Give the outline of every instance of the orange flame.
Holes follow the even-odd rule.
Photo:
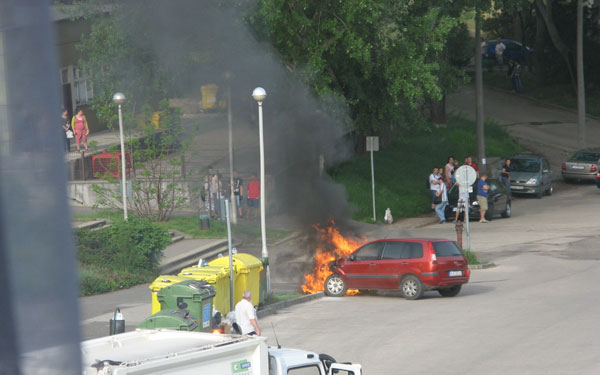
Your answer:
[[[313,226],[318,233],[319,237],[319,242],[314,259],[314,266],[312,274],[304,274],[305,282],[301,287],[304,293],[314,293],[324,290],[324,283],[327,277],[332,274],[328,266],[331,261],[347,256],[350,254],[366,241],[364,238],[357,239],[343,236],[335,225],[333,219],[328,227],[323,227],[316,225]],[[357,294],[359,290],[348,290],[345,294],[350,295]]]

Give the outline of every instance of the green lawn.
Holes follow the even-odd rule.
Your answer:
[[[547,103],[563,106],[575,110],[577,107],[577,98],[575,92],[570,84],[557,84],[546,86],[538,86],[532,73],[524,71],[522,75],[523,90],[523,94],[530,96]],[[511,90],[511,84],[505,72],[494,71],[490,72],[484,71],[483,76],[484,85],[507,90]],[[586,96],[586,113],[595,116],[600,116],[600,92],[589,92]]]
[[[394,217],[411,217],[430,212],[430,194],[426,184],[429,175],[434,167],[442,167],[446,164],[448,155],[454,155],[461,163],[467,154],[477,155],[475,123],[456,117],[449,117],[447,127],[436,128],[393,141],[392,145],[374,154],[377,215],[379,221],[383,221],[383,214],[386,208],[390,208]],[[356,156],[352,161],[333,167],[329,171],[335,181],[344,185],[346,189],[355,220],[368,222],[372,221],[372,206],[370,154]],[[504,128],[490,121],[485,128],[487,157],[507,157],[524,149],[506,133]]]

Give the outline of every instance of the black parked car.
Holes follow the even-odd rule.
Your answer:
[[[490,187],[488,191],[488,210],[485,216],[486,220],[490,221],[495,217],[499,215],[508,219],[511,215],[511,202],[508,190],[502,182],[496,179],[488,178],[486,181]],[[454,220],[457,206],[459,191],[459,185],[453,185],[448,192],[448,204],[445,211],[446,218],[449,220]],[[473,185],[473,190],[469,195],[469,211],[470,221],[478,221],[480,213],[479,207],[476,195],[478,180]]]

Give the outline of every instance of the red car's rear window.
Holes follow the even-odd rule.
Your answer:
[[[446,241],[442,241],[438,242],[432,242],[435,253],[437,257],[449,257],[464,256],[460,250],[454,242]]]

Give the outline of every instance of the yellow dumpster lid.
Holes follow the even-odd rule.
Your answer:
[[[204,267],[189,267],[183,270],[178,274],[181,276],[195,279],[196,280],[202,280],[206,281],[210,283],[216,283],[218,280],[229,277],[229,270],[222,267],[215,267],[208,266]]]
[[[220,267],[224,269],[229,273],[229,257],[227,256],[222,256],[224,257],[217,258],[208,263],[208,266]],[[244,271],[240,268],[240,264],[234,258],[233,261],[233,268],[235,273],[242,272]]]
[[[180,275],[160,275],[151,283],[149,287],[152,291],[156,292],[162,289],[167,286],[172,285],[192,278],[186,276]]]
[[[259,271],[263,269],[263,265],[262,261],[258,258],[250,254],[244,253],[238,253],[233,255],[234,261],[234,265],[236,260],[240,262],[245,266],[243,267],[250,269],[259,268],[258,272]]]

